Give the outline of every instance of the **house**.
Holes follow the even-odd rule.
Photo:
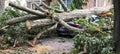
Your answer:
[[[102,7],[111,6],[112,4],[113,3],[109,0],[89,0],[89,1],[86,6],[83,6],[83,10],[84,9],[95,7]]]
[[[35,9],[34,5],[31,3],[34,2],[40,4],[38,3],[43,2],[47,4],[48,6],[52,3],[57,4],[57,0],[26,0],[27,6],[28,8]]]
[[[83,6],[83,9],[86,9],[94,7],[102,7],[111,6],[112,4],[113,3],[109,0],[88,0],[87,5]],[[63,0],[65,4],[66,4],[69,9],[72,2],[72,0]],[[61,6],[60,7],[61,9]]]
[[[26,0],[5,0],[5,8],[8,7],[8,3],[11,2],[18,4],[21,6],[22,6],[26,7]]]
[[[111,6],[112,4],[113,3],[109,0],[88,0],[88,1],[87,5],[83,6],[83,10],[84,9],[95,7],[102,7]],[[70,8],[72,1],[73,0],[63,0],[67,7]],[[60,4],[56,1],[58,0],[51,0],[47,1],[49,0],[43,0],[47,3],[48,1],[49,4],[47,5],[50,5],[49,1],[50,2],[51,1],[52,3],[56,3]],[[62,9],[61,5],[59,5],[60,7],[60,9]]]
[[[50,3],[55,4],[59,4],[60,9],[62,9],[62,6],[56,1],[58,0],[18,0],[19,1],[21,6],[27,7],[33,9],[35,9],[34,4],[33,6],[32,2],[40,3],[42,1],[46,3],[48,5],[52,4]],[[84,9],[95,7],[100,7],[107,6],[111,6],[112,4],[110,0],[89,0],[89,1],[86,6],[83,6],[83,10]],[[73,0],[63,0],[67,7],[70,8],[72,1]],[[11,1],[15,3],[17,3],[17,0],[9,0],[5,0],[5,7],[7,7],[9,2]]]

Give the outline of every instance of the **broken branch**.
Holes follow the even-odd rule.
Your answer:
[[[66,13],[67,11],[68,13],[68,8],[67,7],[63,1],[64,0],[58,0],[61,5]]]
[[[10,25],[17,23],[26,21],[27,20],[33,20],[43,18],[47,17],[45,16],[41,16],[29,15],[25,15],[25,16],[13,18],[6,21],[5,20],[5,24]]]
[[[26,25],[28,29],[41,27],[44,26],[50,25],[56,23],[54,22],[50,19],[40,19],[38,20],[28,21],[27,20]]]
[[[87,53],[88,46],[86,42],[83,48],[83,49],[84,50],[79,53],[77,54],[83,54]]]
[[[41,6],[42,5],[46,8],[50,10],[53,10],[57,13],[61,13],[65,11],[58,10],[50,7],[43,2],[41,2]]]
[[[64,21],[62,19],[58,18],[59,22],[68,29],[73,31],[76,32],[80,32],[85,30],[83,29],[81,29],[73,27],[69,25]]]
[[[94,8],[82,10],[75,10],[68,13],[69,12],[59,13],[53,14],[54,17],[60,18],[65,21],[67,21],[73,19],[87,16],[91,15],[98,14],[102,13],[104,11],[108,11],[113,7],[101,7],[97,8]],[[45,26],[43,24],[45,23],[45,25],[49,25],[55,23],[54,21],[51,21],[51,19],[49,19],[45,20],[45,21],[43,19],[41,22],[41,20],[34,20],[34,22],[30,22],[31,26],[31,28],[40,27],[41,26]],[[44,23],[41,24],[42,21],[43,21],[44,21],[45,22]],[[48,22],[49,22],[49,23],[48,24]]]
[[[56,28],[58,24],[57,22],[56,24],[49,28],[41,32],[37,35],[37,38],[41,38],[39,37],[43,35],[43,34],[48,32]]]
[[[40,7],[39,6],[38,4],[34,3],[31,4],[35,5],[36,8],[47,15],[48,17],[50,15],[49,12]]]
[[[21,6],[18,5],[11,2],[10,1],[9,5],[16,8],[27,12],[33,14],[41,16],[45,16],[46,15],[42,13],[37,11],[33,10],[32,9]]]

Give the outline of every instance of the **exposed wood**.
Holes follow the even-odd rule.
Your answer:
[[[5,29],[9,27],[9,25],[7,25],[3,27],[0,29]]]
[[[87,54],[87,51],[88,47],[87,43],[86,43],[83,48],[83,51],[82,51],[77,54]]]
[[[35,46],[37,43],[37,37],[34,36],[33,40],[29,41],[27,41],[25,42],[29,44],[29,46],[34,47],[35,47]]]
[[[29,29],[31,29],[31,23],[30,22],[32,21],[28,20],[26,22],[26,27]]]
[[[17,39],[15,39],[14,42],[13,47],[16,47],[17,41]]]
[[[46,8],[50,10],[53,10],[57,13],[61,13],[65,11],[55,9],[50,7],[43,2],[41,2],[41,6],[42,5]]]
[[[64,0],[58,0],[61,5],[66,13],[67,11],[68,13],[68,8],[67,7],[63,1]]]
[[[33,20],[43,18],[47,17],[46,16],[42,16],[41,14],[41,16],[29,15],[25,15],[25,16],[13,18],[5,21],[5,24],[10,25],[17,23],[26,21],[27,20]]]
[[[33,14],[41,16],[45,16],[46,15],[38,11],[33,10],[29,8],[18,5],[11,2],[8,4],[13,7],[27,12]]]
[[[41,38],[39,37],[43,35],[43,34],[55,29],[57,27],[58,23],[56,23],[56,24],[49,28],[41,32],[37,35],[37,38]]]
[[[28,29],[41,27],[44,26],[50,25],[55,23],[56,22],[52,21],[52,19],[40,19],[38,20],[28,21],[27,20],[26,25]]]
[[[16,39],[14,41],[13,47],[17,47],[21,45],[18,45],[21,43]]]

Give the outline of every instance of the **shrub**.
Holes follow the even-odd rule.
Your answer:
[[[88,31],[80,32],[74,37],[74,45],[75,43],[73,50],[72,48],[72,52],[70,53],[76,52],[76,54],[80,52],[81,51],[83,51],[83,48],[86,43],[87,43],[88,47],[87,51],[89,51],[86,53],[91,54],[113,54],[113,40],[112,35],[113,27],[110,25],[112,25],[110,21],[106,21],[105,18],[102,18],[98,24],[97,26],[93,24],[89,23],[88,23],[87,19],[79,18],[81,19],[75,19],[75,22],[83,25],[85,29],[86,30]]]
[[[24,34],[25,33],[25,23],[23,22],[19,24],[11,25],[9,28],[8,27],[6,33],[4,34],[4,40],[3,41],[2,40],[0,44],[2,45],[0,47],[3,47],[4,45],[7,44],[6,48],[8,46],[8,44],[13,44],[15,38],[20,37],[19,39],[23,39],[24,40],[23,37],[26,34]],[[17,9],[9,7],[5,9],[3,12],[0,13],[0,27],[2,28],[3,26],[5,26],[5,22],[7,20],[15,17],[19,17],[20,16],[26,15],[27,14]],[[23,34],[24,34],[24,35]]]

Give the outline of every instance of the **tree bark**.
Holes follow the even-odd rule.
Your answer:
[[[46,8],[50,10],[53,10],[57,13],[61,13],[65,11],[58,10],[50,7],[43,2],[42,3],[41,5],[42,5]]]
[[[57,17],[58,18],[65,21],[68,20],[70,20],[76,18],[87,16],[95,14],[99,14],[103,12],[104,11],[108,11],[113,7],[111,6],[107,7],[100,7],[88,9],[80,10],[75,10],[70,12],[56,13],[50,16],[51,17],[56,17],[56,18],[58,21]],[[28,8],[23,7],[12,3],[10,1],[9,5],[24,11],[29,12],[33,14],[37,15],[39,16],[25,16],[11,19],[7,21],[6,20],[6,24],[10,24],[9,25],[21,22],[28,20],[32,20],[38,18],[43,18],[48,16],[46,15],[41,13],[34,10],[32,10]],[[54,23],[56,22],[50,19],[40,19],[42,20],[29,21],[31,22],[27,21],[27,26],[30,28],[34,28],[42,26],[49,25]],[[28,25],[29,23],[29,27]]]
[[[28,21],[27,20],[26,25],[28,29],[41,27],[44,26],[50,25],[55,23],[55,21],[53,21],[50,19],[40,19],[38,20]]]
[[[27,20],[34,20],[42,18],[45,18],[47,16],[41,16],[29,15],[25,15],[27,16],[18,17],[10,19],[5,21],[5,24],[10,25],[12,25],[16,23],[23,22]]]
[[[5,0],[1,0],[0,3],[0,13],[4,8],[5,4]]]
[[[61,5],[66,13],[68,10],[68,9],[64,2],[62,1],[64,0],[58,0]]]
[[[120,0],[113,0],[114,2],[114,17],[115,15],[114,24],[114,37],[113,35],[114,38],[115,43],[114,41],[115,50],[119,53],[120,53]]]
[[[100,8],[94,8],[82,10],[75,10],[70,12],[58,13],[57,13],[52,16],[60,18],[65,21],[71,20],[72,19],[81,17],[86,16],[88,16],[94,14],[99,14],[104,11],[108,11],[108,10],[112,8],[110,7],[105,7],[107,8],[102,7]],[[16,23],[23,22],[27,20],[33,20],[35,21],[30,21],[29,23],[30,25],[28,26],[31,28],[35,28],[47,25],[53,24],[56,22],[51,20],[52,19],[42,19],[39,18],[43,18],[47,17],[43,15],[44,16],[42,16],[28,15],[27,16],[17,17],[6,21],[5,23],[9,25],[11,25]],[[40,20],[34,20],[36,19],[40,19]],[[30,26],[31,26],[32,27],[30,27]],[[27,28],[28,28],[28,27],[27,26]]]
[[[9,5],[16,8],[27,12],[35,15],[44,16],[45,18],[45,14],[42,13],[38,11],[32,10],[32,9],[21,6],[15,4],[11,2],[10,1]]]
[[[108,11],[112,8],[110,7],[105,7],[107,8],[101,7],[103,8],[94,8],[83,10],[75,10],[70,12],[58,13],[54,14],[54,17],[56,17],[61,19],[65,21],[68,21],[75,18],[78,18],[91,15],[95,14],[99,14],[104,11]],[[55,23],[55,21],[53,21],[50,19],[46,19],[45,22],[44,20],[37,20],[33,20],[33,22],[30,22],[31,26],[31,28],[34,28],[44,26],[44,24],[47,25],[49,25]],[[44,23],[42,22],[44,21],[44,22]],[[42,24],[41,25],[41,23],[42,23]]]
[[[48,32],[49,31],[53,30],[57,27],[58,23],[56,23],[56,24],[49,28],[43,31],[38,34],[37,33],[37,38],[41,38],[39,37],[43,35],[43,34]]]

